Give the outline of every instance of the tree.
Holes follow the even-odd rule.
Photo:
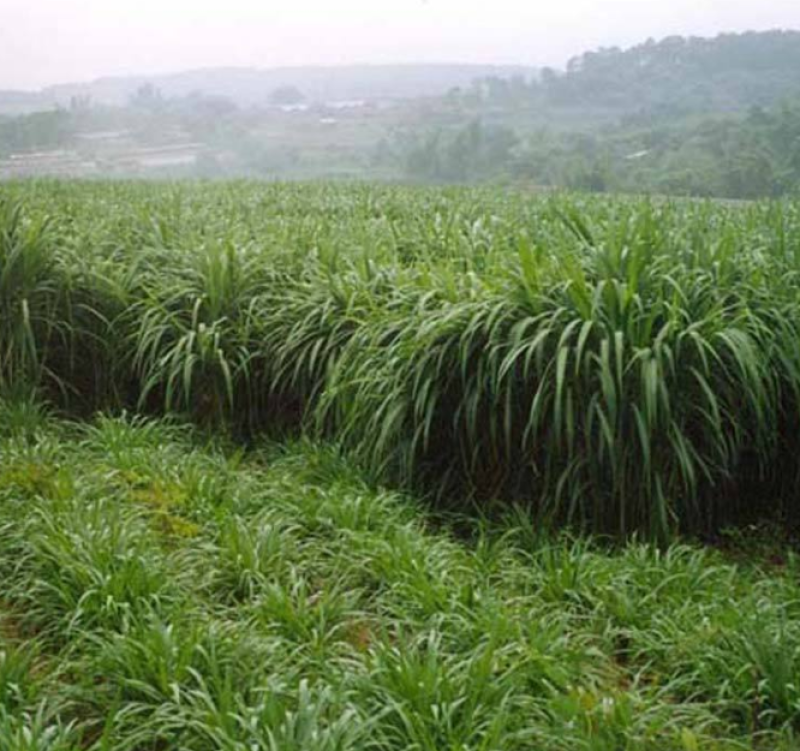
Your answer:
[[[130,106],[134,108],[153,110],[158,109],[163,105],[164,101],[161,91],[151,83],[146,83],[138,88],[134,94],[130,99]]]

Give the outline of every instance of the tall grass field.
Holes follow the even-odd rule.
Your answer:
[[[800,747],[800,565],[791,545],[800,510],[800,203],[737,204],[456,189],[233,183],[4,183],[0,194],[0,751],[248,751],[389,749],[426,751],[792,749]]]

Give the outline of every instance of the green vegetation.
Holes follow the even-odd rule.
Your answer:
[[[28,400],[0,403],[0,573],[4,583],[0,608],[0,746],[6,751],[41,751],[191,749],[195,751],[525,749],[682,751],[796,748],[800,716],[800,661],[797,654],[800,590],[796,556],[762,565],[734,563],[728,554],[678,544],[662,550],[639,542],[611,551],[590,540],[544,536],[521,510],[498,522],[433,517],[410,498],[371,486],[333,447],[306,443],[255,444],[247,453],[219,438],[212,441],[174,422],[102,417],[81,425],[54,420]]]
[[[20,182],[5,185],[0,196],[0,747],[4,751],[407,751],[764,751],[797,749],[800,740],[800,560],[794,550],[800,386],[800,206],[790,202],[726,204],[472,190],[313,185]]]
[[[59,148],[72,137],[74,127],[67,112],[61,111],[44,111],[14,118],[0,118],[0,156],[17,152],[35,151],[39,150]]]
[[[587,52],[571,60],[565,72],[545,70],[541,79],[527,87],[529,97],[541,103],[581,109],[597,107],[629,112],[662,114],[666,116],[705,112],[711,113],[745,111],[753,107],[768,105],[784,97],[800,95],[797,73],[800,69],[800,32],[788,30],[721,34],[714,38],[672,36],[659,41],[651,39],[630,49],[608,48]],[[495,96],[502,96],[504,87],[494,87]]]
[[[462,127],[403,136],[383,152],[383,158],[401,167],[407,176],[418,181],[449,182],[509,181],[600,192],[753,199],[799,194],[800,186],[800,108],[795,100],[770,109],[756,108],[746,115],[685,120],[666,120],[648,117],[587,132],[557,129],[545,126],[523,139],[507,126],[489,124],[477,119]]]
[[[605,49],[575,57],[563,73],[547,69],[535,80],[488,78],[449,95],[449,120],[401,133],[384,148],[384,159],[414,180],[457,182],[502,179],[545,186],[596,191],[720,197],[747,199],[797,194],[800,184],[800,32],[770,32],[722,35],[714,39],[672,37],[639,45],[627,50]]]
[[[0,383],[13,390],[40,388],[54,403],[74,412],[127,409],[187,414],[203,425],[226,425],[239,435],[299,429],[340,442],[373,478],[457,505],[523,502],[540,523],[564,523],[620,536],[636,532],[661,540],[679,530],[700,534],[764,516],[797,520],[795,463],[800,392],[798,207],[794,204],[715,205],[575,197],[537,198],[521,193],[289,186],[19,183],[6,189],[0,220]]]

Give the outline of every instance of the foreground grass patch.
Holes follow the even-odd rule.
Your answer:
[[[609,550],[591,539],[543,535],[521,516],[475,526],[467,540],[446,520],[432,518],[410,499],[369,485],[332,447],[305,443],[240,451],[167,422],[104,417],[82,426],[42,417],[34,431],[8,425],[0,438],[0,746],[9,751],[187,748],[195,750],[494,749],[700,749],[795,748],[800,721],[800,592],[794,556],[767,570],[701,547],[676,544],[666,549],[635,543]]]

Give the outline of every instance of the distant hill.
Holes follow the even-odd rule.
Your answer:
[[[800,95],[800,31],[771,31],[720,35],[714,38],[670,37],[657,42],[652,40],[626,50],[611,48],[588,52],[571,60],[563,73],[548,69],[544,69],[539,92],[549,104],[558,106],[599,107],[630,111],[650,110],[662,114],[673,112],[677,114],[741,111],[756,106],[769,106],[780,100]]]
[[[210,68],[165,75],[103,78],[90,82],[59,85],[46,88],[40,92],[0,92],[0,111],[32,109],[68,104],[72,98],[89,96],[94,103],[122,105],[143,85],[152,84],[166,97],[184,96],[194,92],[217,96],[227,96],[241,106],[265,104],[274,90],[286,87],[295,87],[309,100],[318,102],[360,99],[393,99],[440,95],[455,87],[467,86],[476,79],[490,77],[509,78],[517,76],[530,78],[536,75],[536,69],[522,66],[452,64],[409,64],[405,65],[364,65],[274,68],[270,69],[240,68]]]

